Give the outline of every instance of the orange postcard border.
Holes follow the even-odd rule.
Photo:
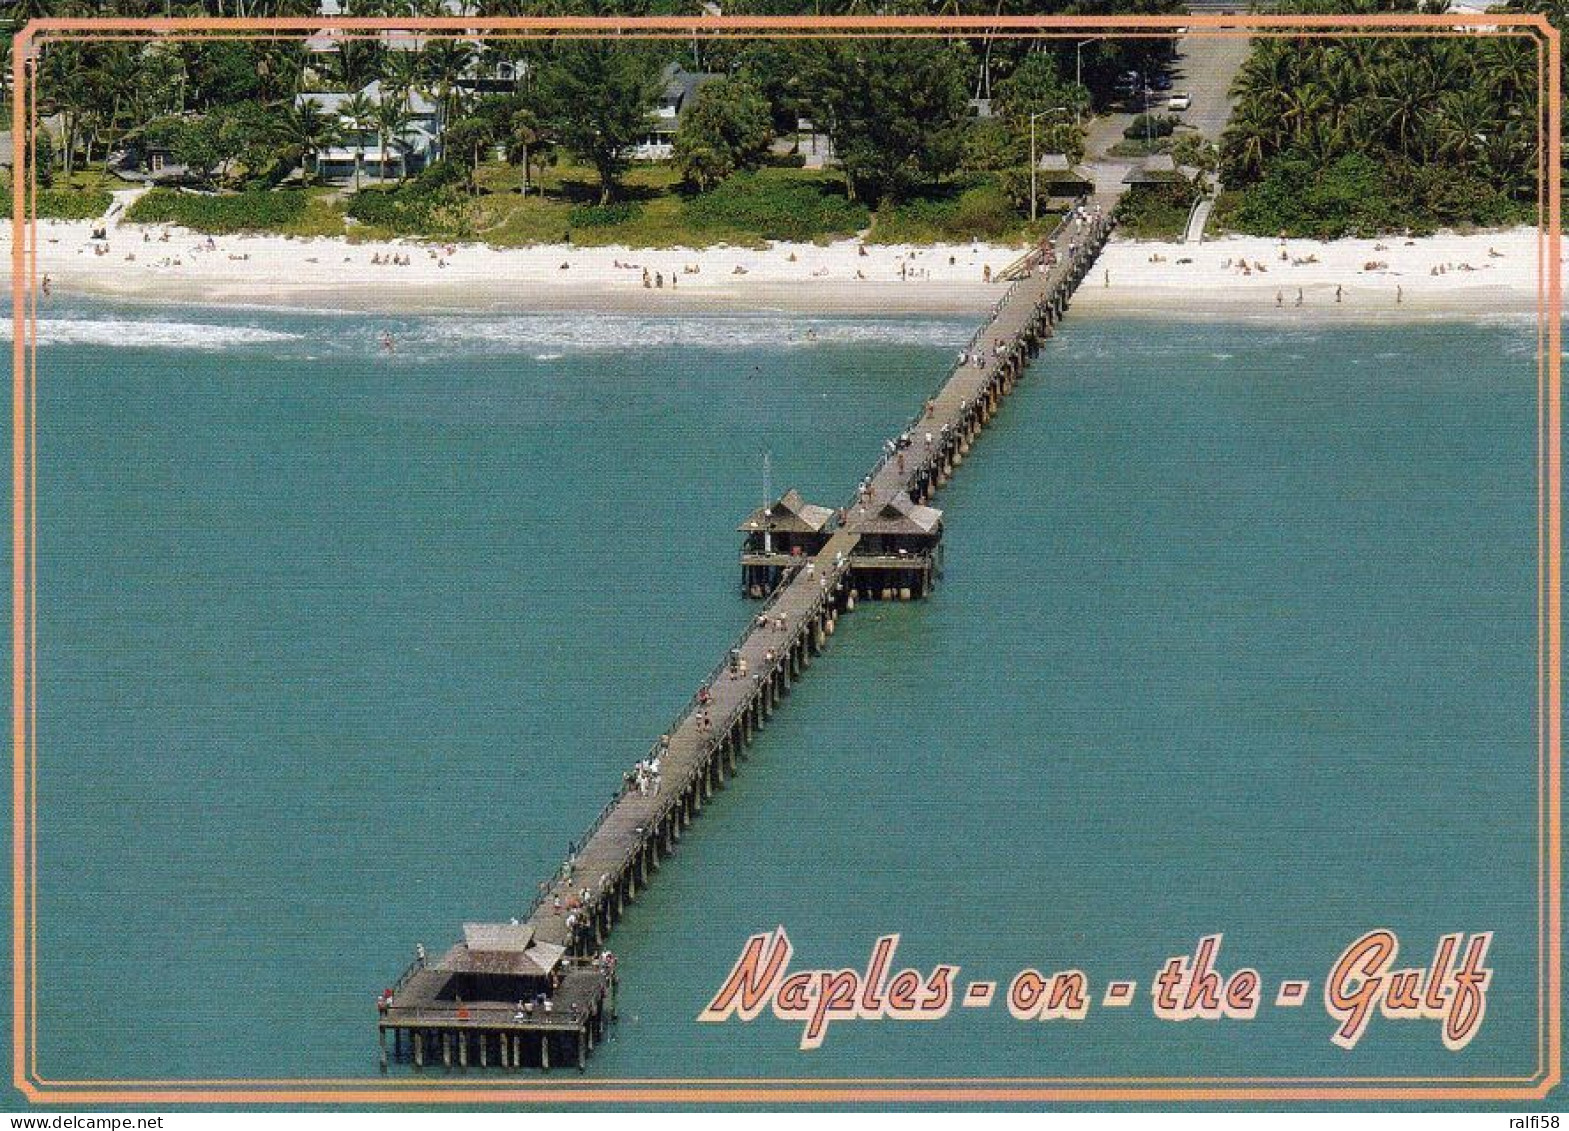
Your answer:
[[[100,1080],[52,1081],[37,1073],[36,1002],[36,731],[36,463],[37,235],[35,178],[13,177],[12,744],[12,925],[13,1085],[32,1102],[86,1104],[404,1104],[585,1103],[1146,1102],[1512,1100],[1545,1098],[1562,1077],[1561,609],[1560,556],[1562,305],[1561,218],[1561,39],[1540,14],[1459,13],[1427,16],[1391,13],[1365,16],[1261,15],[950,17],[519,17],[218,19],[214,18],[39,19],[29,22],[13,39],[13,169],[29,169],[36,128],[36,42],[49,39],[192,38],[235,32],[249,39],[332,31],[347,39],[394,30],[473,38],[598,37],[610,32],[642,38],[753,36],[949,35],[966,32],[1048,37],[1097,33],[1096,38],[1170,36],[1178,27],[1217,36],[1296,35],[1423,36],[1469,34],[1531,36],[1537,43],[1546,133],[1539,148],[1538,399],[1538,806],[1539,810],[1538,1069],[1528,1078],[1467,1078],[1163,1077],[824,1079],[561,1080],[526,1086],[509,1079],[457,1080],[437,1085],[418,1079]]]

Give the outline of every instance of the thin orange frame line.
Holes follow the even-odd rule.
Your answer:
[[[991,31],[1006,26],[1040,29],[1052,25],[1072,28],[1131,26],[1174,28],[1180,26],[1211,26],[1236,32],[1241,24],[1251,28],[1300,27],[1354,28],[1368,25],[1407,28],[1427,27],[1426,35],[1446,31],[1457,35],[1456,25],[1470,25],[1490,29],[1506,26],[1536,29],[1543,34],[1554,60],[1559,59],[1559,42],[1556,34],[1540,16],[1500,17],[1478,14],[1466,17],[1443,16],[1414,19],[1398,15],[1356,18],[1348,24],[1344,17],[1264,17],[1241,19],[1230,17],[1104,17],[1091,22],[1068,17],[977,17],[946,19],[942,17],[918,17],[909,19],[857,18],[819,19],[766,17],[694,21],[677,17],[624,20],[569,19],[559,20],[529,18],[476,20],[460,18],[425,20],[325,20],[317,19],[244,21],[160,19],[144,20],[63,20],[36,21],[16,37],[19,47],[34,27],[63,30],[95,30],[108,27],[142,30],[176,29],[221,30],[244,26],[259,26],[264,30],[320,30],[355,27],[395,30],[446,30],[471,32],[475,27],[508,27],[546,31],[572,28],[597,31],[662,27],[680,31],[737,29],[746,30],[783,25],[806,28],[855,29],[889,33],[912,27],[924,27],[950,31],[959,30]],[[1555,687],[1559,671],[1555,645],[1558,641],[1557,602],[1558,561],[1551,555],[1548,572],[1553,592],[1549,593],[1549,637],[1553,650],[1548,669]],[[1560,188],[1556,174],[1549,185],[1550,242],[1556,247],[1559,240]],[[1561,301],[1561,266],[1555,253],[1551,258],[1550,299],[1555,304]],[[1559,736],[1557,698],[1549,696],[1549,745],[1556,749]],[[1556,433],[1550,437],[1548,452],[1549,471],[1556,477],[1559,453]],[[1552,810],[1557,813],[1559,768],[1555,760],[1548,775],[1553,789]],[[1558,129],[1551,129],[1545,149],[1556,156],[1560,141]],[[23,277],[18,265],[21,240],[13,250],[13,285]],[[1553,1052],[1546,1089],[1557,1083],[1557,1052]],[[1557,546],[1557,515],[1549,515],[1548,527],[1551,544]],[[1558,1004],[1555,995],[1552,1001],[1554,1050],[1557,1045]],[[1557,904],[1558,884],[1553,883],[1552,922],[1561,922]],[[13,75],[25,66],[25,53],[18,51],[13,55]],[[1557,342],[1560,328],[1555,317],[1549,325],[1549,342]],[[1557,385],[1559,353],[1555,348],[1552,353],[1553,385]],[[1559,837],[1555,822],[1549,822],[1549,839],[1556,847]],[[1557,87],[1560,71],[1554,66],[1549,76],[1549,87]],[[1550,98],[1550,118],[1559,117],[1558,98]],[[30,221],[34,234],[34,283],[36,279],[36,216]],[[1550,875],[1561,876],[1561,860],[1552,859]],[[1549,407],[1549,420],[1555,420],[1559,415],[1555,397]],[[1349,1093],[1345,1088],[1334,1088],[1330,1094],[1343,1097]],[[1551,941],[1556,955],[1561,949],[1556,932]],[[1555,490],[1550,501],[1553,512],[1557,510],[1557,494]],[[1418,1095],[1434,1096],[1435,1089],[1419,1090]],[[1234,1098],[1239,1093],[1233,1088],[1221,1094]],[[1556,961],[1550,969],[1556,983],[1558,971]],[[20,119],[19,106],[13,106],[13,119]],[[275,1100],[285,1098],[279,1093],[264,1093]],[[35,681],[29,681],[29,691],[36,696]],[[36,331],[31,338],[36,362]],[[13,586],[15,590],[17,565],[13,562]],[[22,564],[24,591],[28,572]],[[36,507],[28,507],[36,523]],[[712,1099],[714,1093],[704,1090],[703,1096]],[[23,379],[20,368],[16,370],[17,381]],[[1104,1097],[1105,1091],[1098,1088],[1094,1094]],[[14,476],[17,455],[14,451]],[[1550,162],[1556,171],[1558,162]],[[14,648],[17,634],[13,629]],[[560,1094],[546,1090],[547,1095]],[[1010,1097],[1019,1093],[1010,1090]]]

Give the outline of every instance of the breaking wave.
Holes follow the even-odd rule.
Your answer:
[[[584,313],[580,314],[392,316],[261,313],[250,309],[226,320],[200,321],[188,315],[179,319],[114,312],[99,316],[73,310],[69,314],[41,318],[38,323],[39,345],[212,351],[259,350],[296,361],[388,357],[387,338],[393,359],[429,360],[467,356],[508,356],[543,364],[577,355],[675,349],[736,351],[872,344],[957,348],[967,341],[980,319],[949,317],[815,317],[783,314],[672,316]],[[0,317],[0,339],[11,339],[11,320]]]
[[[41,318],[37,324],[37,341],[40,346],[65,345],[217,351],[238,347],[292,342],[300,340],[300,334],[259,327],[141,319]],[[0,340],[10,341],[13,337],[13,325],[9,319],[0,320]]]

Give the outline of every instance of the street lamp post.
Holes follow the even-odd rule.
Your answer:
[[[1057,112],[1068,112],[1068,108],[1059,106],[1047,109],[1031,115],[1029,119],[1030,131],[1030,217],[1032,224],[1038,219],[1038,194],[1037,187],[1038,161],[1036,149],[1036,121],[1042,117]]]
[[[1152,148],[1153,136],[1151,109],[1151,97],[1153,91],[1149,83],[1147,72],[1141,72],[1141,79],[1143,90],[1143,107],[1146,126],[1146,149]]]
[[[1082,76],[1082,47],[1094,43],[1095,39],[1091,38],[1080,41],[1075,44],[1076,66],[1075,83],[1081,93],[1083,89]],[[1077,106],[1075,110],[1075,123],[1078,124],[1080,116]]]

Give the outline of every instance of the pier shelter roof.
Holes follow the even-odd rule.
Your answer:
[[[1079,166],[1075,165],[1066,153],[1048,153],[1041,157],[1038,167],[1041,178],[1046,184],[1070,184],[1093,183],[1093,177]]]
[[[1141,165],[1130,169],[1123,179],[1123,184],[1134,185],[1143,185],[1181,183],[1192,180],[1197,170],[1177,166],[1170,154],[1152,154]]]
[[[565,954],[565,948],[553,944],[535,941],[533,927],[528,924],[464,924],[464,941],[451,948],[436,964],[436,969],[456,974],[466,973],[547,976],[560,964]]]
[[[806,503],[798,491],[792,488],[778,500],[753,512],[737,529],[743,532],[818,533],[822,531],[832,516],[832,509]]]
[[[859,507],[851,514],[846,526],[850,532],[860,534],[901,535],[931,535],[939,530],[942,514],[941,510],[913,502],[902,492],[892,496],[874,509]]]

